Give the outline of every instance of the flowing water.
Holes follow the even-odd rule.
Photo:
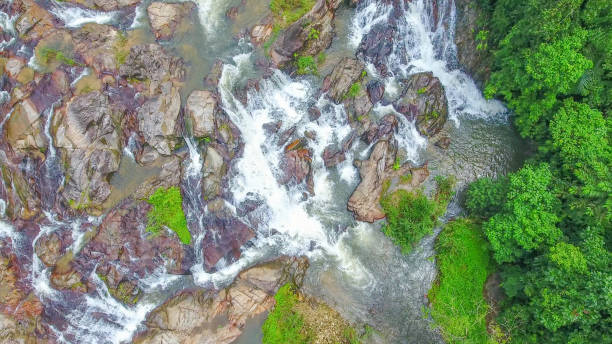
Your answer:
[[[371,325],[383,334],[375,337],[384,342],[432,343],[441,341],[421,311],[427,304],[426,295],[435,277],[434,236],[426,237],[412,254],[405,256],[380,232],[380,224],[358,223],[346,209],[347,200],[360,181],[352,160],[367,158],[371,147],[356,140],[342,163],[330,169],[325,168],[322,158],[324,147],[341,142],[352,132],[343,105],[337,105],[318,94],[320,79],[313,77],[293,78],[279,70],[260,82],[259,89],[249,89],[246,105],[236,95],[249,78],[259,76],[254,63],[258,52],[243,40],[232,39],[238,29],[223,17],[227,9],[240,1],[200,0],[194,26],[164,46],[186,59],[191,68],[183,95],[198,87],[217,57],[225,62],[218,89],[222,108],[240,131],[245,151],[231,166],[227,207],[236,211],[244,202],[256,200],[263,205],[240,219],[256,230],[256,238],[243,248],[241,256],[236,262],[219,261],[214,272],[206,271],[201,249],[210,215],[201,192],[202,166],[205,153],[186,132],[188,158],[183,163],[184,208],[192,235],[195,258],[191,276],[172,276],[161,270],[139,281],[139,287],[147,293],[135,306],[125,306],[113,298],[92,267],[90,277],[96,287],[94,292],[84,295],[56,291],[49,284],[49,271],[34,252],[35,243],[44,235],[67,232],[72,238],[71,252],[76,255],[89,234],[104,218],[58,218],[49,209],[34,242],[21,253],[30,264],[32,284],[46,306],[46,316],[61,320],[52,328],[61,343],[121,343],[129,340],[145,319],[146,314],[178,290],[195,286],[220,288],[229,284],[239,272],[257,263],[283,254],[309,256],[311,263],[304,286],[307,292],[326,301],[351,321]],[[442,81],[449,101],[450,120],[445,129],[453,142],[448,151],[441,153],[420,136],[413,123],[402,116],[397,140],[407,159],[417,164],[428,161],[432,174],[455,174],[461,185],[480,176],[503,174],[515,167],[521,156],[519,141],[509,127],[505,110],[500,103],[485,100],[472,80],[457,67],[454,37],[455,10],[452,0],[437,1],[437,7],[429,0],[397,1],[396,8],[388,1],[362,0],[356,9],[342,8],[338,18],[337,35],[330,50],[336,60],[343,56],[353,56],[362,39],[372,30],[386,24],[393,17],[398,28],[387,63],[389,74],[381,78],[372,65],[368,67],[370,78],[378,78],[387,85],[386,97],[392,97],[398,81],[418,72],[430,71]],[[284,151],[280,135],[267,133],[261,124],[283,121],[278,134],[295,127],[295,135],[303,138],[308,131],[316,135],[305,143],[312,151],[313,195],[302,185],[279,185]],[[79,27],[88,22],[109,23],[136,30],[146,27],[146,1],[130,11],[128,19],[118,19],[126,13],[94,11],[51,0],[50,11],[68,27]],[[55,151],[48,129],[55,105],[48,110],[45,132],[51,145],[47,152],[48,172],[58,171]],[[15,248],[27,245],[8,223],[0,221],[0,238],[9,236]],[[372,116],[382,116],[394,111],[391,106],[376,104]],[[313,106],[322,111],[319,120],[310,122],[308,111]],[[445,218],[450,218],[462,212],[454,199]],[[133,137],[122,155],[133,164]],[[0,12],[0,23],[4,27],[15,21]],[[5,201],[0,199],[0,216],[4,213]],[[47,176],[56,181],[61,175]]]

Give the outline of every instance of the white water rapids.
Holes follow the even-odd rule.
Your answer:
[[[344,108],[329,101],[322,95],[317,98],[317,82],[308,78],[293,79],[280,70],[260,82],[259,90],[249,90],[246,106],[237,99],[236,90],[243,85],[254,63],[253,52],[241,52],[225,64],[218,88],[222,108],[240,131],[245,153],[234,163],[229,187],[234,198],[227,208],[234,209],[244,201],[256,199],[264,203],[256,211],[257,224],[241,218],[258,233],[236,262],[220,261],[214,274],[204,270],[201,245],[207,230],[206,219],[208,213],[201,191],[203,154],[191,138],[185,138],[189,153],[182,184],[186,201],[185,210],[194,240],[196,263],[192,268],[194,284],[206,287],[224,287],[241,271],[261,261],[280,255],[308,255],[313,267],[306,286],[315,294],[337,305],[348,319],[374,323],[383,327],[402,327],[394,336],[414,335],[410,342],[435,341],[420,313],[421,307],[426,305],[424,298],[435,276],[435,265],[429,258],[433,253],[433,237],[426,238],[410,257],[402,256],[374,225],[355,222],[346,209],[347,199],[359,182],[358,170],[353,166],[353,160],[367,158],[370,148],[356,139],[347,155],[347,159],[332,169],[325,168],[321,154],[328,145],[341,143],[352,132]],[[459,126],[463,116],[483,118],[499,116],[506,111],[500,103],[485,100],[472,80],[457,68],[454,35],[455,12],[452,0],[439,1],[438,20],[448,25],[433,25],[432,0],[414,0],[407,3],[398,0],[401,13],[392,53],[388,58],[389,76],[381,79],[390,95],[397,81],[417,72],[430,71],[441,80],[447,95],[451,119]],[[101,218],[58,220],[48,212],[47,219],[32,244],[31,277],[37,294],[45,304],[50,305],[50,315],[64,318],[68,328],[61,330],[53,329],[61,343],[121,343],[130,340],[149,312],[158,305],[160,299],[146,298],[134,306],[126,306],[114,299],[94,271],[90,277],[97,287],[94,292],[80,297],[78,306],[68,311],[60,307],[68,297],[49,286],[49,271],[35,253],[36,242],[44,235],[69,231],[74,241],[72,252],[76,254],[86,233],[81,226],[82,222],[100,224]],[[314,196],[304,197],[306,190],[303,185],[279,185],[284,147],[278,144],[279,134],[294,127],[296,137],[305,137],[307,132],[315,132],[314,138],[305,142],[312,151]],[[393,5],[374,0],[361,0],[352,20],[349,41],[354,52],[367,32],[387,23],[394,10]],[[88,22],[108,23],[113,22],[116,12],[103,13],[53,1],[51,12],[69,27],[78,27]],[[396,139],[410,161],[421,162],[427,140],[419,135],[413,123],[400,116],[401,122]],[[212,39],[228,6],[221,0],[202,0],[198,3],[198,15],[208,40]],[[186,278],[159,272],[139,282],[139,286],[148,293],[163,293],[180,285]],[[23,241],[10,225],[0,221],[0,237],[11,237],[14,246]],[[261,125],[282,120],[278,134],[268,134]],[[394,112],[393,107],[377,104],[373,110],[375,117]],[[139,26],[145,11],[144,6],[138,6],[132,27]],[[308,111],[313,105],[322,112],[318,121],[310,121]],[[45,134],[52,143],[48,128],[51,122],[52,106],[47,119]],[[316,287],[334,285],[337,291],[315,291]],[[47,157],[55,160],[55,149],[50,148]],[[0,216],[4,213],[5,201],[0,199]],[[397,323],[393,324],[389,317],[397,317]]]

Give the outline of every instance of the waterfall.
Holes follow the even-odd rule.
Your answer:
[[[65,27],[70,28],[78,28],[88,23],[108,24],[115,20],[119,12],[102,12],[84,8],[53,0],[52,1],[52,5],[49,11],[51,13],[63,22]]]

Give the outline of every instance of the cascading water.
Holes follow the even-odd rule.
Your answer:
[[[72,28],[78,28],[88,23],[107,24],[116,19],[118,12],[102,12],[83,8],[54,0],[52,0],[52,7],[49,11],[58,18],[64,22],[65,27]]]

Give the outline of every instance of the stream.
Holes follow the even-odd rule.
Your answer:
[[[343,142],[352,132],[344,107],[333,103],[320,93],[321,78],[316,76],[294,76],[277,69],[248,92],[246,105],[241,102],[237,93],[250,79],[261,76],[256,64],[262,52],[243,39],[233,39],[241,28],[248,27],[266,15],[267,2],[247,0],[245,13],[232,22],[225,18],[226,11],[241,1],[198,0],[194,26],[163,46],[192,66],[181,93],[183,99],[201,84],[217,58],[224,62],[218,89],[221,107],[240,132],[244,147],[243,153],[231,166],[226,207],[235,212],[248,202],[262,204],[255,211],[238,218],[255,231],[255,238],[242,248],[241,257],[234,261],[219,260],[212,273],[205,268],[202,246],[211,220],[201,187],[204,152],[189,132],[185,132],[186,152],[181,183],[188,226],[193,237],[194,262],[189,275],[171,275],[162,269],[137,282],[145,295],[133,306],[126,306],[112,297],[92,265],[90,279],[95,283],[96,291],[85,294],[56,291],[49,283],[50,269],[44,266],[35,252],[36,241],[42,236],[52,233],[71,236],[71,253],[76,255],[104,216],[75,218],[59,217],[54,212],[54,195],[42,195],[46,205],[39,232],[31,237],[15,230],[8,220],[0,220],[0,239],[9,238],[15,252],[29,264],[29,277],[36,294],[45,306],[45,315],[59,343],[127,343],[141,327],[148,313],[180,290],[197,287],[222,288],[230,284],[238,273],[256,264],[282,255],[307,256],[310,262],[303,289],[335,308],[349,321],[372,326],[383,335],[378,339],[391,343],[442,343],[441,339],[421,310],[428,305],[427,294],[436,276],[434,243],[435,235],[424,238],[410,255],[403,255],[380,230],[381,221],[371,224],[357,221],[346,208],[347,200],[360,181],[358,170],[353,164],[354,159],[367,159],[372,147],[358,140],[354,141],[344,162],[327,169],[321,155],[327,146]],[[342,4],[336,15],[336,34],[321,70],[323,77],[342,56],[354,57],[362,41],[373,30],[379,30],[393,20],[396,28],[386,65],[388,71],[383,77],[372,60],[360,55],[367,67],[368,79],[381,81],[386,87],[385,98],[393,98],[401,80],[419,72],[432,72],[444,86],[449,106],[449,120],[444,128],[453,143],[444,151],[437,149],[418,133],[414,124],[402,116],[396,138],[405,160],[417,165],[427,162],[431,175],[424,188],[430,191],[434,175],[453,175],[458,179],[457,193],[448,208],[444,221],[461,214],[460,197],[465,185],[478,177],[504,174],[516,168],[523,160],[521,142],[510,126],[507,111],[500,102],[485,100],[473,80],[459,69],[454,42],[455,8],[453,0],[435,0],[389,1],[361,0],[355,9]],[[52,0],[43,1],[53,15],[69,28],[77,28],[88,22],[111,24],[126,30],[140,31],[143,43],[153,41],[146,15],[147,0],[130,10],[102,12]],[[279,185],[283,149],[281,133],[292,127],[300,138],[313,131],[317,135],[307,143],[312,155],[314,195],[303,197],[309,192],[304,185]],[[51,143],[41,178],[46,190],[56,190],[64,178]],[[247,325],[247,333],[240,340],[241,344],[260,342],[258,327]],[[0,11],[0,24],[7,33],[16,20]],[[52,144],[49,128],[56,104],[45,113],[45,135]],[[372,113],[374,120],[391,112],[388,106],[377,104]],[[135,164],[131,144],[123,151],[122,164]],[[271,135],[261,124],[282,121],[280,129]],[[309,121],[309,109],[314,107],[322,113],[317,121]],[[0,198],[0,219],[4,216],[6,200]],[[1,48],[16,42],[0,43]],[[120,176],[116,180],[126,180],[129,176]],[[1,122],[0,129],[11,112]],[[138,170],[127,168],[125,173]]]

